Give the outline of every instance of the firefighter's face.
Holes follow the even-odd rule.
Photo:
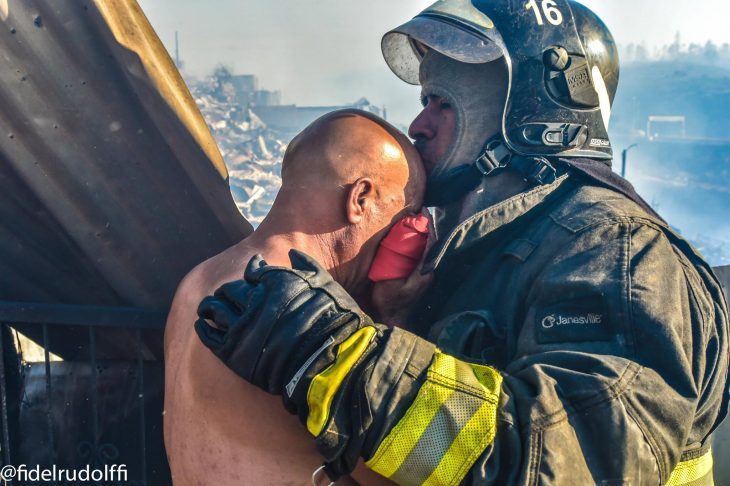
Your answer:
[[[424,108],[411,124],[409,130],[409,136],[414,139],[414,143],[422,158],[426,170],[429,175],[446,153],[454,139],[456,128],[456,114],[453,108],[444,97],[428,95],[421,98]]]

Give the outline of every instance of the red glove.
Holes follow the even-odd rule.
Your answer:
[[[429,227],[429,220],[427,216],[420,214],[416,216],[406,216],[394,225],[382,241],[369,271],[368,277],[374,282],[407,278],[416,268],[421,260],[428,241]]]

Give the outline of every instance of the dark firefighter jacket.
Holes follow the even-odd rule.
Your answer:
[[[608,189],[583,184],[564,176],[552,184],[523,193],[480,212],[453,230],[432,253],[430,263],[437,275],[423,307],[410,332],[395,330],[390,334],[363,388],[373,424],[362,451],[369,467],[400,484],[510,484],[607,485],[712,484],[712,456],[708,437],[727,412],[728,320],[726,300],[710,268],[687,243],[625,196]]]
[[[236,373],[272,393],[281,393],[287,410],[296,413],[312,434],[327,463],[327,473],[332,478],[351,471],[360,456],[371,469],[401,485],[665,485],[706,486],[712,484],[711,434],[726,414],[728,398],[728,320],[726,299],[712,271],[697,253],[660,220],[617,191],[592,185],[576,175],[564,175],[551,184],[540,186],[478,212],[441,239],[428,260],[436,279],[408,330],[373,323],[323,268],[303,254],[292,254],[292,269],[279,269],[251,260],[245,282],[234,282],[200,304],[203,318],[218,316],[224,330],[214,330],[202,319],[195,324],[201,338]]]

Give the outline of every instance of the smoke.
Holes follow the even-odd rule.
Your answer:
[[[203,3],[190,0],[140,0],[141,6],[170,52],[174,52],[174,32],[179,31],[181,57],[188,74],[201,79],[221,63],[230,66],[239,74],[257,74],[264,89],[282,90],[283,102],[301,105],[332,105],[350,102],[364,96],[377,105],[387,105],[395,123],[407,124],[418,107],[418,91],[405,85],[392,74],[383,60],[380,48],[380,39],[385,32],[405,22],[431,3],[427,0],[400,2],[373,0],[369,2],[344,2],[337,0],[321,0],[316,2],[252,0],[245,2],[230,0]]]
[[[348,2],[333,0],[306,2],[295,0],[266,0],[198,2],[193,0],[140,0],[140,4],[170,52],[174,52],[175,31],[179,31],[181,56],[189,75],[203,77],[220,63],[232,66],[238,74],[257,74],[264,89],[282,90],[283,102],[304,105],[330,105],[350,102],[364,96],[377,105],[386,105],[392,121],[406,126],[418,110],[418,90],[405,85],[390,72],[381,56],[380,39],[385,32],[405,22],[431,3],[431,0]],[[724,20],[730,16],[730,6],[721,0],[707,0],[700,2],[633,0],[584,0],[586,4],[604,18],[620,44],[646,45],[650,51],[656,46],[671,44],[677,31],[681,31],[685,42],[703,45],[709,38],[718,46],[730,41],[730,30],[726,29]]]

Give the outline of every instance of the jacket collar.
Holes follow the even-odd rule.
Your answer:
[[[538,186],[529,191],[523,192],[502,201],[472,215],[457,225],[445,239],[440,239],[429,252],[424,265],[423,272],[425,273],[435,270],[447,254],[450,255],[458,253],[468,248],[495,230],[515,220],[538,205],[550,194],[559,188],[569,176],[566,173],[550,184]]]

